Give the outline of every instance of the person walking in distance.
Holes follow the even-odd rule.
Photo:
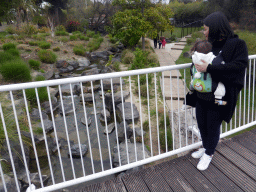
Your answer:
[[[221,82],[225,85],[226,93],[223,99],[228,103],[225,105],[219,105],[215,103],[215,97],[213,92],[207,93],[203,93],[196,91],[196,115],[198,127],[199,128],[202,140],[202,148],[191,154],[193,158],[200,158],[197,168],[200,170],[206,170],[208,167],[213,157],[214,152],[219,141],[220,133],[220,127],[223,120],[228,123],[229,123],[234,112],[239,93],[243,87],[244,83],[245,71],[248,65],[248,52],[246,43],[242,40],[233,32],[225,15],[221,12],[214,12],[206,17],[204,20],[204,33],[205,37],[212,45],[212,51],[216,58],[214,58],[211,64],[204,61],[201,65],[195,63],[195,67],[197,71],[203,73],[208,72],[211,76],[213,81]]]

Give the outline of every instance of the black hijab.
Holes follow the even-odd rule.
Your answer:
[[[230,26],[229,22],[226,16],[221,12],[215,12],[209,15],[204,19],[204,23],[209,29],[208,41],[211,43],[213,43],[217,41],[224,41],[230,38],[234,37],[234,33]]]

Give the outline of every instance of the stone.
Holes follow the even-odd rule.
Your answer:
[[[133,113],[132,115],[131,107],[131,103],[129,102],[125,102],[124,104],[123,102],[124,106],[125,122],[126,120],[129,124],[132,123],[132,119],[134,118],[134,119],[135,124],[138,120],[140,116],[139,117],[139,113],[136,106],[133,104],[132,103],[133,107]],[[121,103],[116,106],[116,110],[117,116],[120,118],[118,119],[123,119],[123,108],[122,103]]]
[[[111,134],[115,128],[115,123],[112,123],[107,126],[107,133],[105,128],[104,130],[104,134]]]
[[[61,84],[61,89],[62,95],[67,96],[71,96],[70,88],[70,84],[63,84],[62,86]],[[73,92],[73,95],[80,95],[81,90],[80,83],[73,83],[75,84],[71,84],[71,88]]]
[[[74,144],[76,145],[71,146],[71,151],[72,157],[77,158],[81,157],[79,146],[79,144]],[[83,157],[87,152],[88,150],[87,145],[83,144],[81,144],[81,152]],[[70,154],[69,155],[70,157]]]
[[[117,46],[118,49],[124,49],[125,48],[123,44],[120,42],[119,43]]]
[[[88,59],[84,58],[85,59],[78,59],[79,68],[80,67],[88,67],[90,65],[90,61]]]
[[[39,110],[35,108],[33,108],[31,114],[30,113],[30,117],[33,121],[37,121],[41,119],[40,118]],[[44,120],[49,118],[48,117],[48,116],[45,112],[41,111],[42,115],[42,117]]]
[[[67,115],[71,113],[73,113],[73,106],[71,102],[66,100],[63,100],[64,109],[65,115]],[[61,103],[58,108],[58,112],[62,115],[63,115],[62,107]]]
[[[82,124],[86,125],[86,121],[84,117],[83,116],[80,120]],[[89,127],[92,121],[91,117],[87,117],[88,124],[88,128]]]
[[[131,135],[132,137],[133,131],[130,127],[126,121],[125,124],[125,129],[124,126],[124,122],[122,122],[115,128],[117,128],[118,136],[118,142],[120,143],[124,141],[125,141],[126,137],[125,139],[125,131],[126,129],[126,133],[127,139],[130,139]]]
[[[51,113],[50,102],[48,101],[46,101],[42,103],[41,106],[41,110],[46,113],[49,114]],[[55,97],[51,98],[52,106],[52,108],[53,112],[57,109],[59,104],[58,105],[57,99],[58,98]]]
[[[92,68],[92,69],[84,71],[81,75],[82,76],[87,76],[92,75],[99,74],[99,69],[97,68]]]
[[[83,93],[92,93],[91,87],[84,87],[83,91],[85,92]],[[100,89],[100,85],[94,85],[93,87],[93,91],[96,91]]]
[[[115,106],[121,103],[122,101],[122,99],[121,94],[122,94],[124,95],[123,96],[123,101],[124,103],[126,98],[127,99],[129,97],[130,93],[129,91],[123,91],[123,93],[122,93],[121,92],[120,90],[119,92],[115,93],[114,94],[114,100]],[[105,96],[105,104],[107,109],[111,112],[113,111],[112,93],[106,93]]]
[[[93,68],[97,68],[99,66],[96,64],[91,64],[93,65],[89,65],[88,68],[92,69]]]
[[[190,52],[184,52],[183,55],[183,57],[188,58],[192,58],[192,56]]]
[[[135,134],[134,132],[135,136],[135,142],[137,142],[141,143],[142,141],[142,134],[144,136],[146,133],[143,129],[142,132],[140,127],[136,127],[134,128]],[[130,139],[131,142],[134,143],[134,135],[132,135]]]
[[[53,124],[51,120],[45,119],[47,120],[43,120],[44,128],[45,132],[48,133],[53,130]],[[39,127],[43,128],[42,124],[41,123],[41,122],[37,124],[37,127]]]
[[[111,90],[111,80],[109,79],[104,79],[103,82],[103,86],[104,90]],[[117,90],[117,86],[116,88],[117,85],[119,88],[120,84],[120,78],[113,78],[112,81],[113,85],[113,89]],[[122,84],[123,85],[124,85],[124,81],[123,78],[121,82]]]
[[[66,68],[68,65],[67,61],[65,60],[58,60],[56,63],[56,68]]]
[[[79,62],[77,61],[67,61],[70,66],[71,66],[75,69],[77,69],[79,66]]]
[[[110,51],[114,53],[119,52],[119,49],[115,46],[113,46],[109,48],[108,51]]]
[[[5,174],[4,175],[4,179],[7,191],[12,192],[17,191],[16,184],[16,183],[15,179]],[[0,181],[0,192],[4,192],[5,191],[4,187],[3,178],[1,178]],[[19,188],[21,188],[21,184],[19,180],[18,183]]]
[[[34,184],[37,188],[41,188],[41,184],[39,174],[37,173],[30,173],[29,176],[30,174],[30,179],[32,184]],[[44,186],[45,186],[49,178],[50,177],[46,175],[42,175],[42,179]],[[29,186],[29,182],[28,181],[27,176],[25,176],[21,179],[24,184]]]
[[[105,110],[106,116],[106,120],[108,123],[111,119],[111,117],[110,113],[106,108]],[[104,112],[104,110],[101,111],[100,120],[101,122],[105,123]]]
[[[108,61],[109,57],[108,58],[109,55],[107,51],[101,51],[99,52],[92,52],[91,55],[92,59],[102,59],[106,61]]]
[[[129,163],[136,162],[135,145],[134,143],[127,143],[127,149],[126,147],[126,143],[124,142],[123,142],[119,144],[120,160],[121,158],[121,165],[125,165],[128,164],[127,150],[128,150],[129,162]],[[150,157],[148,149],[144,146],[140,143],[136,143],[137,161],[143,160],[144,158],[144,151],[145,153],[145,159]],[[119,165],[119,158],[118,149],[116,145],[113,150],[113,165],[114,167],[118,167]]]
[[[87,102],[93,102],[93,97],[91,93],[85,93],[84,96],[84,101]],[[82,103],[82,96],[80,96],[80,100]]]

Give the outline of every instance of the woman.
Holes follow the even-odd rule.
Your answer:
[[[198,72],[206,72],[211,74],[212,80],[223,83],[226,89],[226,94],[223,99],[228,104],[224,105],[218,105],[214,103],[215,98],[213,93],[203,93],[197,92],[196,113],[196,117],[202,140],[203,148],[200,148],[197,152],[192,153],[192,157],[197,158],[201,158],[197,166],[198,170],[203,170],[207,169],[212,159],[214,152],[219,140],[220,132],[220,126],[223,120],[229,123],[233,114],[238,96],[239,93],[243,87],[244,83],[245,70],[248,64],[248,54],[247,47],[244,41],[238,38],[238,36],[234,34],[225,15],[220,12],[215,12],[204,18],[204,33],[205,37],[212,45],[212,51],[216,58],[210,64],[203,61],[203,65],[194,64]]]

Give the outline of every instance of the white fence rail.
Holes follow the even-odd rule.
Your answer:
[[[159,160],[201,146],[200,138],[196,126],[193,109],[181,109],[179,103],[183,101],[187,86],[174,97],[174,79],[177,83],[176,87],[181,87],[179,75],[174,78],[165,78],[164,71],[171,75],[179,70],[185,74],[185,70],[192,64],[179,65],[112,73],[53,80],[0,86],[0,122],[1,162],[0,166],[1,178],[5,192],[11,181],[14,190],[22,191],[29,186],[36,185],[36,191],[51,191],[72,186]],[[239,97],[239,101],[234,115],[230,124],[223,124],[221,130],[221,138],[232,134],[255,125],[255,64],[256,55],[249,56],[250,61],[245,78],[245,86]],[[170,83],[170,90],[160,89],[166,83]],[[178,102],[178,107],[174,107],[173,102]],[[167,100],[171,103],[171,107],[167,107]],[[167,91],[171,96],[166,97]],[[114,127],[113,132],[109,125]],[[187,85],[184,78],[183,84]],[[10,180],[7,175],[12,175]],[[26,184],[21,186],[21,181]]]

